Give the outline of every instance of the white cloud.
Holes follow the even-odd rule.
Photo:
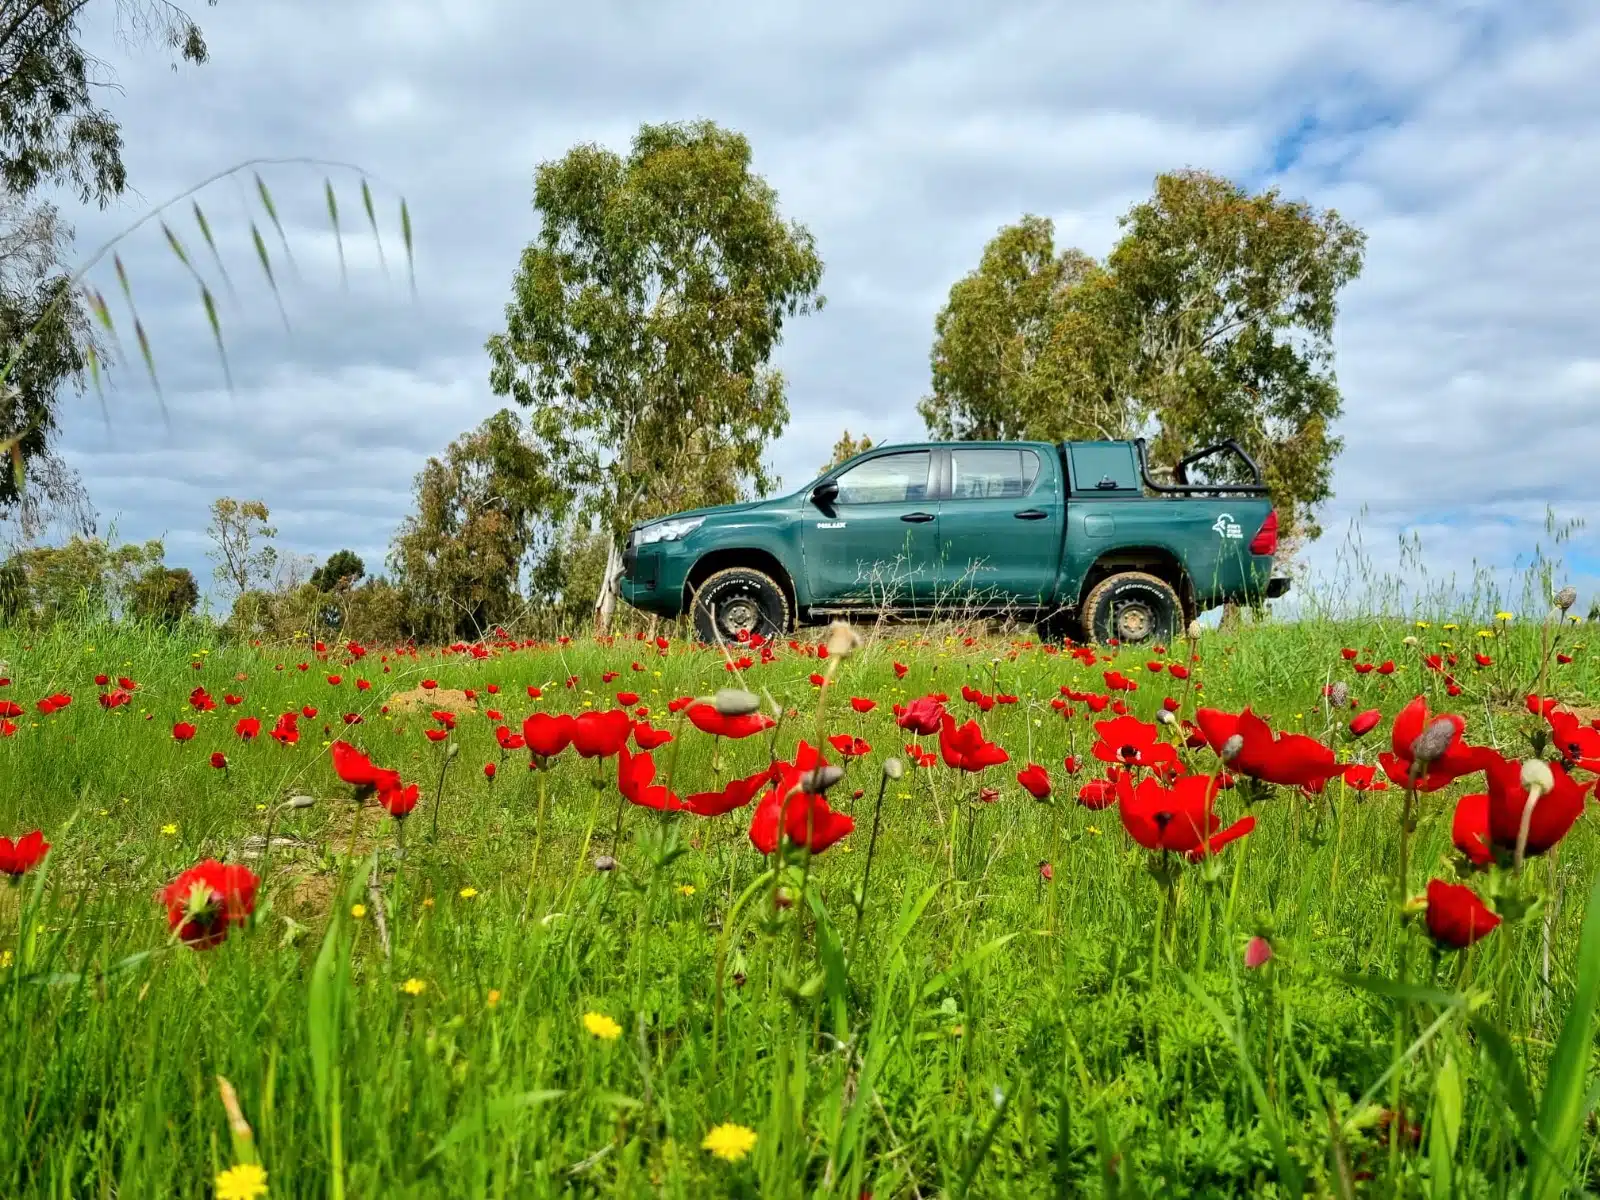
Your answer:
[[[267,498],[291,548],[325,554],[349,542],[373,564],[405,510],[411,478],[424,458],[501,405],[488,391],[482,341],[499,326],[518,252],[533,233],[532,168],[582,140],[624,149],[639,122],[707,116],[745,132],[786,213],[813,229],[826,264],[827,309],[789,328],[777,363],[789,377],[792,422],[770,459],[789,485],[807,480],[842,428],[891,440],[917,436],[934,312],[998,226],[1029,210],[1055,218],[1060,239],[1102,254],[1116,238],[1116,219],[1165,168],[1200,165],[1339,209],[1369,232],[1367,270],[1344,298],[1338,337],[1346,445],[1315,565],[1334,565],[1344,524],[1367,503],[1366,540],[1377,562],[1398,567],[1401,532],[1421,532],[1431,570],[1468,577],[1474,557],[1504,571],[1542,539],[1544,508],[1600,517],[1590,476],[1600,445],[1600,367],[1595,358],[1600,236],[1589,214],[1600,175],[1600,12],[1579,3],[1202,2],[1077,7],[1031,2],[973,6],[602,2],[553,8],[507,0],[276,2],[204,10],[211,65],[170,73],[157,53],[124,63],[118,100],[132,179],[144,197],[117,213],[77,217],[83,246],[170,193],[245,155],[311,155],[361,164],[377,178],[390,276],[385,280],[349,180],[340,196],[351,287],[342,295],[316,167],[268,170],[301,270],[282,288],[293,332],[286,336],[255,268],[231,183],[207,192],[240,294],[222,313],[238,394],[227,398],[194,290],[153,229],[135,237],[125,253],[157,350],[174,429],[168,435],[136,370],[123,371],[110,442],[91,400],[72,408],[66,442],[102,510],[130,537],[167,532],[174,557],[200,569],[205,503],[223,493]],[[394,189],[408,197],[416,226],[419,297],[410,300],[398,264]],[[1600,558],[1591,537],[1566,547]]]

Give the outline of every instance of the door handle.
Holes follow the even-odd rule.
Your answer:
[[[1046,519],[1049,515],[1046,511],[1036,508],[1032,508],[1017,512],[1013,515],[1018,519],[1025,520],[1039,520]]]
[[[910,523],[924,523],[935,519],[935,514],[920,511],[902,515],[901,520]]]

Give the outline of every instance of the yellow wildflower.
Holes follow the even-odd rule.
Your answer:
[[[471,886],[467,886],[460,889],[459,896],[464,899],[470,899],[478,895],[477,889]]]
[[[621,1028],[619,1024],[607,1015],[595,1012],[587,1012],[583,1018],[583,1023],[586,1030],[593,1036],[601,1040],[609,1041],[614,1040],[620,1036]]]
[[[1091,825],[1086,827],[1086,833],[1096,836],[1101,836],[1101,831],[1097,826]]]
[[[9,968],[13,963],[14,959],[13,952],[9,949],[0,952],[0,969]]]
[[[486,1006],[490,1008],[498,1007],[501,997],[501,992],[497,989],[490,989],[486,996]]]
[[[160,831],[163,835],[170,836],[176,835],[178,831],[178,825],[169,823],[162,826]]]
[[[361,920],[366,916],[367,912],[365,905],[358,903],[351,906],[350,912],[352,917],[357,920]]]
[[[1513,620],[1513,614],[1509,612],[1501,611],[1495,614],[1494,619],[1497,621],[1508,622]]]
[[[691,884],[682,884],[678,889],[681,895],[687,897],[691,897],[695,894],[696,890],[695,886]]]
[[[401,986],[401,990],[407,994],[414,996],[422,994],[427,988],[426,981],[413,977],[407,979]]]
[[[757,1139],[755,1131],[746,1127],[731,1123],[724,1123],[711,1128],[702,1144],[703,1148],[715,1156],[729,1162],[737,1162],[744,1158],[753,1148]]]
[[[234,1166],[218,1174],[214,1182],[217,1200],[255,1200],[268,1194],[267,1171],[259,1164],[247,1163]]]

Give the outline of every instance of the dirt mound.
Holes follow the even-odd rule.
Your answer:
[[[448,711],[459,715],[478,712],[476,701],[461,690],[440,688],[430,690],[417,688],[392,695],[387,702],[390,712],[408,713],[417,712]]]

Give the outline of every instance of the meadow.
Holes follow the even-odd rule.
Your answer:
[[[949,630],[838,631],[726,652],[667,638],[484,643],[424,651],[308,641],[252,648],[99,623],[1,637],[0,834],[49,843],[0,844],[0,1057],[0,1194],[7,1197],[868,1196],[1557,1196],[1600,1187],[1592,1029],[1600,977],[1599,833],[1591,783],[1600,767],[1600,665],[1589,624],[1479,615],[1417,623],[1312,621],[1206,632],[1159,649],[1085,650]]]

